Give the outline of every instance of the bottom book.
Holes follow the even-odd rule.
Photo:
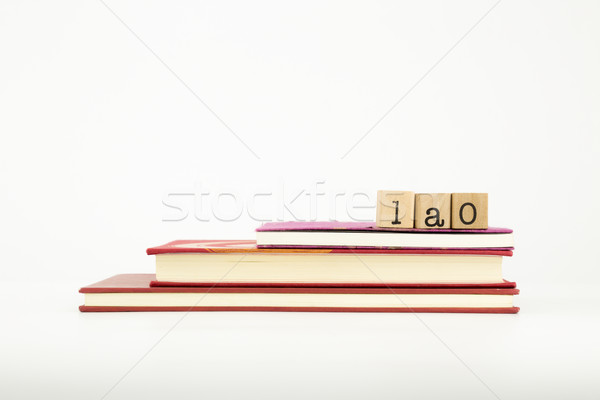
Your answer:
[[[513,306],[513,296],[519,293],[519,289],[495,288],[358,288],[231,287],[158,287],[150,286],[151,281],[155,280],[155,274],[121,274],[79,289],[85,296],[85,304],[78,308],[83,312],[163,311],[285,311],[308,312],[430,312],[453,313],[517,313],[520,308]]]

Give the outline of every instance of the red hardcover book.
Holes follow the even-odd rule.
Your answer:
[[[255,241],[231,240],[180,240],[147,249],[147,254],[156,255],[156,273],[158,278],[152,282],[151,286],[250,287],[412,287],[466,288],[471,287],[514,288],[515,284],[502,279],[501,266],[502,256],[512,256],[512,251],[505,249],[359,249],[341,248],[319,249],[313,248],[285,249],[258,248]]]
[[[85,305],[80,306],[81,312],[160,311],[288,311],[315,312],[432,312],[455,313],[517,313],[520,308],[513,306],[513,296],[519,293],[518,289],[480,288],[294,288],[254,287],[151,287],[150,283],[155,277],[151,274],[124,274],[115,276],[80,289],[80,293],[85,293]]]

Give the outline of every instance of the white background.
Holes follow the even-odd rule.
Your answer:
[[[219,1],[207,2],[91,1],[5,1],[0,5],[1,267],[0,397],[7,398],[240,398],[555,398],[599,398],[599,361],[598,228],[600,132],[600,7],[597,2],[438,1],[422,2]],[[413,190],[417,192],[489,192],[489,225],[514,228],[517,245],[514,258],[506,260],[505,277],[518,282],[520,315],[225,313],[81,314],[76,307],[84,300],[78,288],[120,272],[153,272],[154,261],[144,249],[175,239],[253,238],[259,219],[294,219],[313,214],[319,219],[375,219],[373,206],[377,189]],[[221,215],[236,221],[223,222],[193,200],[203,191]],[[238,202],[229,206],[214,199],[223,191],[236,194]],[[309,208],[317,181],[323,195]],[[302,192],[290,213],[281,207]],[[338,192],[344,193],[336,207],[330,199]],[[265,191],[274,197],[252,197]]]

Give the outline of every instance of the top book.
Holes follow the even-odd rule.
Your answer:
[[[258,248],[280,248],[295,247],[318,248],[403,248],[426,249],[510,249],[514,248],[513,230],[505,228],[469,229],[438,229],[434,230],[409,228],[405,229],[393,229],[377,227],[374,222],[344,222],[331,221],[327,222],[280,222],[266,223],[256,230]]]

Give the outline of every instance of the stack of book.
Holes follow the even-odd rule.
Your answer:
[[[80,311],[323,311],[376,312],[448,312],[515,313],[520,309],[513,305],[513,296],[519,293],[515,283],[502,279],[502,257],[512,256],[513,236],[510,229],[460,230],[393,229],[377,228],[374,223],[306,222],[268,223],[257,229],[257,241],[236,241],[182,240],[147,249],[147,254],[156,256],[156,274],[120,274],[81,289],[85,296],[85,305],[80,307]]]

